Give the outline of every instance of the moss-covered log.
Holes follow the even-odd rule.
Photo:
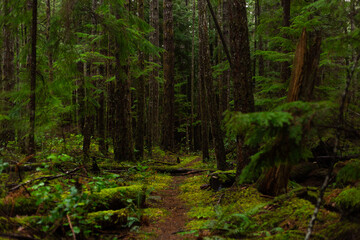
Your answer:
[[[31,215],[36,213],[38,209],[38,207],[36,204],[36,199],[33,197],[18,197],[16,198],[0,199],[0,213],[6,215],[6,216],[27,215]]]
[[[90,209],[98,211],[103,210],[115,210],[127,207],[129,204],[129,200],[133,201],[137,206],[142,207],[145,202],[145,192],[146,190],[143,185],[134,185],[130,186],[125,186],[121,187],[111,188],[104,189],[99,192],[92,194],[92,200],[93,200],[90,204]]]

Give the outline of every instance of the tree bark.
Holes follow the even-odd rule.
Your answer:
[[[293,64],[293,68],[288,92],[287,101],[289,102],[301,100],[306,101],[310,100],[316,79],[317,71],[320,58],[320,50],[321,40],[320,35],[316,37],[313,45],[308,50],[308,39],[305,27],[304,28],[299,41],[297,45]],[[282,164],[279,166],[275,166],[265,172],[258,182],[258,190],[265,194],[275,196],[287,191],[288,180],[290,174],[291,166],[287,164]]]
[[[195,134],[194,121],[195,123],[194,114],[194,104],[195,104],[194,100],[194,96],[195,70],[195,27],[196,7],[196,0],[193,0],[192,17],[192,43],[191,62],[191,84],[190,88],[191,100],[191,119],[190,117],[191,134],[190,132],[191,138],[190,143],[192,151],[195,151]]]
[[[133,142],[132,136],[131,113],[131,97],[130,86],[129,66],[121,66],[120,52],[119,54],[120,49],[117,48],[115,53],[116,63],[116,79],[114,96],[115,98],[115,110],[114,108],[115,116],[115,120],[113,129],[114,133],[114,156],[115,160],[119,162],[126,161],[134,161]]]
[[[283,9],[283,27],[289,27],[290,25],[290,8],[291,4],[290,0],[281,0],[282,5]],[[288,61],[285,61],[281,63],[281,70],[280,75],[281,81],[285,83],[286,82],[289,80],[291,74],[290,65]],[[285,33],[283,36],[284,38],[288,38],[288,37]],[[283,49],[283,52],[285,53],[288,51],[285,49]]]
[[[37,62],[36,60],[37,56],[36,52],[37,40],[37,4],[38,6],[37,0],[33,0],[32,3],[32,14],[31,37],[31,55],[30,78],[30,100],[29,105],[30,111],[30,115],[29,117],[30,123],[29,142],[28,151],[31,155],[36,153],[35,142],[35,125],[36,103],[36,78]]]
[[[135,138],[136,136],[135,143],[136,155],[136,159],[142,160],[143,159],[144,151],[144,136],[145,134],[144,129],[145,129],[144,125],[145,97],[145,93],[144,78],[142,75],[136,79],[136,91],[137,103],[136,107],[137,111],[136,112],[137,116],[136,131]],[[138,14],[140,19],[144,20],[144,4],[143,0],[138,0]],[[139,52],[139,65],[141,69],[142,71],[144,67],[144,54],[141,52]]]
[[[160,133],[159,128],[159,84],[157,79],[158,75],[158,69],[154,69],[150,74],[149,83],[149,101],[148,110],[147,133],[147,146],[150,157],[152,156],[152,149],[154,144],[159,144],[159,137]],[[150,5],[150,14],[149,18],[150,24],[154,29],[154,31],[150,33],[150,42],[155,46],[159,46],[159,4],[158,0],[151,0]],[[151,54],[149,58],[150,62],[153,62],[159,64],[159,60],[158,56]]]
[[[213,86],[213,82],[211,72],[210,59],[210,55],[208,41],[208,33],[206,13],[206,4],[205,0],[198,0],[199,18],[199,67],[200,77],[201,81],[205,87],[206,91],[207,99],[209,108],[208,108],[210,116],[211,122],[211,128],[215,146],[215,152],[217,163],[217,168],[220,170],[225,170],[227,166],[226,161],[226,157],[224,145],[223,140],[223,134],[221,128],[219,117],[218,109],[215,92]]]
[[[3,39],[3,51],[0,56],[2,66],[0,66],[0,77],[2,79],[1,86],[1,91],[4,91],[5,95],[3,99],[0,99],[5,102],[0,106],[0,111],[5,114],[9,111],[13,104],[9,100],[9,99],[6,95],[13,90],[15,85],[14,70],[14,39],[13,35],[11,31],[11,24],[9,20],[10,18],[11,8],[8,0],[4,0],[3,7],[4,22],[2,35]],[[4,120],[0,122],[1,126],[0,135],[0,144],[6,145],[8,141],[13,140],[15,136],[13,125],[10,120]]]
[[[172,11],[173,5],[172,0],[164,0],[163,16],[164,18],[164,46],[165,52],[163,57],[164,79],[165,83],[164,90],[164,106],[163,137],[162,144],[165,150],[174,150],[174,86],[174,57],[175,59],[174,50],[175,52],[174,44],[173,21],[173,15]]]
[[[231,51],[233,66],[231,73],[234,85],[234,110],[244,113],[249,113],[254,111],[254,101],[252,81],[252,73],[251,66],[250,51],[248,27],[246,5],[245,0],[240,0],[238,1],[232,1],[229,3],[230,31],[230,35]],[[237,161],[237,175],[240,175],[241,171],[250,161],[251,150],[244,144],[244,136],[238,136],[237,139],[238,144]]]

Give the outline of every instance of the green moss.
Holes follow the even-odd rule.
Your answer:
[[[145,208],[143,211],[143,216],[151,221],[157,221],[163,218],[168,214],[166,210],[165,209],[157,208]]]
[[[181,159],[181,162],[175,166],[178,168],[187,167],[185,166],[189,167],[192,165],[190,163],[196,159],[200,157],[198,156],[183,156],[179,159]],[[190,165],[190,166],[186,166],[189,165]]]
[[[118,227],[126,224],[127,222],[128,217],[129,213],[127,209],[121,209],[119,210],[112,210],[93,212],[88,214],[87,217],[87,221],[86,219],[87,224],[96,228],[101,227],[102,229]]]
[[[302,229],[306,229],[308,223],[315,207],[309,202],[302,199],[294,198],[287,201],[282,202],[281,205],[269,205],[264,208],[261,212],[254,217],[262,228],[266,230],[270,230],[277,227],[281,227],[287,229],[293,230]],[[321,214],[319,214],[318,222],[322,222]]]
[[[184,183],[180,186],[181,193],[180,196],[188,205],[193,206],[201,207],[202,206],[207,206],[215,202],[216,202],[217,198],[216,197],[212,191],[205,191],[200,189],[201,186],[205,183],[207,183],[207,177],[205,176],[194,176],[186,179]]]
[[[352,236],[359,236],[360,232],[360,223],[357,222],[357,223],[342,219],[338,219],[338,220],[320,231],[320,235],[321,234],[326,238],[324,239],[335,240],[353,239]]]
[[[264,204],[268,202],[268,199],[263,198],[260,193],[256,189],[251,186],[247,187],[240,187],[235,189],[233,188],[226,189],[224,192],[224,196],[222,201],[222,205],[228,205],[233,204],[233,207],[234,211],[241,212],[247,212],[253,209],[257,206]]]
[[[360,160],[358,159],[353,159],[348,163],[342,168],[341,168],[336,177],[336,183],[341,186],[356,182],[356,181],[360,180]]]
[[[356,188],[348,188],[343,191],[337,196],[335,200],[337,207],[341,210],[344,215],[351,215],[355,213],[359,213],[360,211],[360,189]]]
[[[153,174],[148,180],[148,188],[152,189],[155,191],[163,190],[163,189],[167,188],[172,181],[172,177],[168,175],[164,174]]]
[[[208,224],[208,220],[200,219],[199,220],[195,220],[189,221],[186,225],[186,229],[189,230],[195,230],[204,229],[206,228]]]
[[[213,206],[207,206],[203,207],[195,207],[191,208],[187,215],[192,218],[201,219],[215,218],[216,216],[215,210]]]
[[[140,206],[144,203],[145,199],[143,185],[133,185],[131,186],[125,186],[113,188],[109,188],[101,190],[100,192],[94,193],[91,196],[92,200],[94,200],[90,205],[90,209],[103,210],[114,210],[123,208],[129,205],[128,200],[131,199],[135,203]]]

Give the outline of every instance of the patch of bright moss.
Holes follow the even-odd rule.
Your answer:
[[[204,229],[206,228],[208,224],[208,220],[200,219],[196,220],[189,221],[187,224],[186,222],[186,229],[189,230],[195,230]]]
[[[192,218],[201,219],[215,218],[216,216],[215,210],[213,206],[207,206],[203,207],[195,207],[191,208],[189,212],[188,211],[188,216]]]
[[[247,212],[257,206],[268,202],[268,199],[263,198],[260,193],[256,189],[251,186],[248,187],[230,188],[224,190],[224,196],[222,201],[222,205],[228,205],[233,204],[234,211],[241,212]]]
[[[145,208],[143,211],[143,215],[151,221],[157,221],[164,218],[168,213],[167,213],[165,209],[157,208]]]
[[[203,176],[196,176],[190,177],[184,181],[184,182],[180,187],[181,192],[180,196],[188,205],[200,207],[201,206],[207,206],[217,201],[216,197],[212,191],[205,191],[200,189],[201,186],[205,183],[207,183],[207,177],[202,175]]]
[[[350,215],[356,213],[360,213],[360,189],[356,188],[347,188],[338,195],[335,199],[336,204],[339,209],[340,207],[340,209],[344,215]]]
[[[295,230],[300,229],[306,229],[309,221],[314,209],[314,207],[311,203],[306,200],[295,198],[287,201],[282,202],[281,205],[270,205],[265,207],[255,218],[261,227],[266,230],[270,230],[276,227],[281,227],[285,229]],[[319,213],[319,222],[321,217]]]
[[[148,181],[148,188],[152,189],[155,191],[162,190],[169,186],[172,180],[172,177],[168,175],[164,174],[155,174],[149,178]]]
[[[177,166],[177,168],[181,168],[186,166],[196,159],[197,158],[200,156],[183,156],[179,159],[181,159],[181,162],[175,166]],[[188,166],[189,167],[192,165]]]

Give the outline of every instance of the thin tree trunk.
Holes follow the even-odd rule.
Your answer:
[[[159,84],[157,79],[158,73],[158,69],[154,69],[150,74],[149,85],[149,101],[148,110],[147,133],[147,146],[150,157],[152,156],[152,149],[154,144],[159,144],[159,137],[160,133],[159,128]],[[150,24],[155,30],[150,33],[150,42],[155,46],[159,46],[159,4],[158,0],[151,0],[150,7],[150,14],[149,18]],[[159,58],[155,55],[151,54],[149,58],[150,62],[159,63]]]
[[[213,85],[212,74],[211,76],[210,56],[208,42],[208,33],[206,13],[206,4],[205,0],[198,0],[199,18],[199,50],[200,48],[199,57],[199,63],[200,77],[203,84],[205,86],[208,103],[210,116],[211,120],[211,128],[215,146],[215,152],[217,163],[217,168],[220,170],[225,170],[227,165],[226,164],[226,157],[224,145],[223,140],[223,134],[221,128],[219,117],[218,107],[216,101],[216,97]]]
[[[174,150],[174,112],[174,49],[173,17],[172,11],[173,5],[172,0],[164,0],[163,16],[164,18],[164,46],[165,52],[163,57],[164,77],[165,84],[164,89],[164,106],[163,137],[162,144],[165,150]]]
[[[232,77],[234,85],[234,110],[244,113],[254,112],[254,101],[252,81],[252,77],[250,53],[249,37],[246,6],[245,0],[240,0],[238,1],[232,1],[229,5],[230,26],[231,52],[233,65],[232,72]],[[244,144],[244,136],[238,136],[237,140],[238,144],[237,163],[237,175],[240,175],[241,171],[250,161],[251,150]]]
[[[47,8],[46,9],[46,15],[47,25],[46,38],[48,42],[50,42],[51,22],[51,0],[47,0],[46,3]],[[53,56],[51,48],[51,46],[50,46],[47,51],[48,57],[49,79],[49,83],[53,82],[54,78],[53,61]]]
[[[196,0],[193,0],[193,5],[192,12],[193,10],[192,17],[192,39],[191,68],[191,87],[190,85],[191,93],[191,116],[190,120],[191,132],[191,147],[192,151],[195,151],[195,136],[194,121],[195,123],[194,114],[194,92],[195,72],[195,27],[196,7]]]
[[[36,60],[37,56],[36,52],[37,40],[37,0],[33,0],[32,3],[32,16],[31,39],[31,55],[30,78],[30,103],[29,101],[30,114],[29,119],[30,117],[30,122],[29,143],[28,150],[29,154],[34,154],[36,153],[35,142],[35,125],[36,103],[36,76],[37,62]]]
[[[283,14],[283,27],[289,27],[290,25],[290,4],[291,6],[290,0],[282,0]],[[280,77],[282,82],[287,82],[289,79],[291,74],[290,65],[288,61],[285,61],[281,63],[281,68]],[[288,38],[288,37],[285,33],[283,36],[284,38]],[[283,52],[285,53],[288,51],[285,49],[283,49]]]
[[[137,113],[136,134],[135,147],[137,151],[136,154],[136,158],[141,160],[142,158],[143,160],[144,150],[144,122],[145,100],[145,93],[144,78],[145,77],[141,76],[136,80],[136,84],[137,106],[137,110],[136,115]],[[139,18],[143,19],[144,21],[144,4],[143,0],[138,0],[138,12]],[[144,67],[144,54],[141,52],[139,52],[139,64],[142,71]]]
[[[0,56],[2,66],[0,67],[3,71],[3,75],[0,69],[0,75],[2,91],[4,91],[5,95],[4,99],[0,99],[6,104],[1,104],[0,111],[5,113],[5,114],[9,111],[13,104],[10,102],[8,97],[5,96],[14,89],[15,82],[14,75],[14,38],[11,32],[10,20],[11,6],[8,0],[5,0],[3,4],[3,12],[5,21],[3,27],[3,41],[4,57]],[[15,134],[12,122],[9,120],[4,120],[0,122],[1,129],[0,132],[0,144],[6,145],[9,140],[14,140]]]

